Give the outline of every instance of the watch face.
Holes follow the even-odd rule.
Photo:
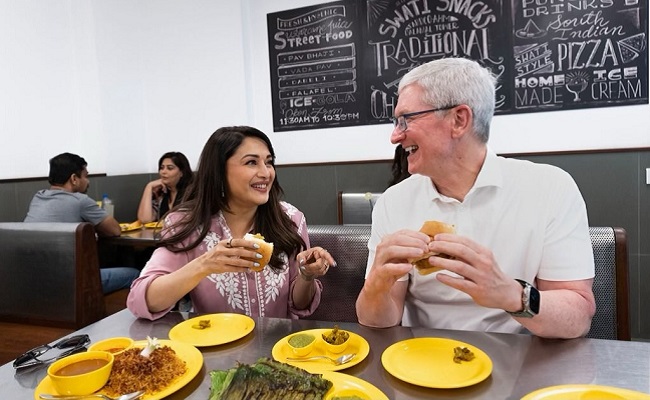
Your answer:
[[[535,288],[531,287],[529,295],[529,306],[532,313],[537,314],[539,313],[540,303],[540,295],[539,291]]]

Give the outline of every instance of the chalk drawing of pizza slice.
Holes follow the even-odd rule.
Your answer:
[[[621,55],[621,59],[624,64],[628,63],[639,57],[640,53],[644,51],[646,47],[646,42],[645,33],[640,33],[635,35],[622,39],[617,42]]]
[[[544,31],[537,26],[532,20],[529,20],[523,28],[516,31],[515,35],[520,38],[524,38],[528,39],[533,38],[538,38],[542,37],[546,35],[546,31]]]

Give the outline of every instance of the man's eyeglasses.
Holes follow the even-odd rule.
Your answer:
[[[78,335],[63,339],[52,345],[45,345],[37,347],[17,357],[12,366],[17,369],[51,362],[86,349],[86,346],[91,342],[89,335],[88,334]]]
[[[411,118],[418,115],[440,111],[448,110],[458,106],[453,104],[453,106],[449,106],[431,109],[415,112],[404,114],[398,117],[390,119],[394,126],[395,127],[399,127],[400,131],[406,131],[408,127],[407,122],[407,118]]]

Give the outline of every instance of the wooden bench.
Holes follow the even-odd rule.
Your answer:
[[[0,321],[65,328],[78,329],[88,325],[125,306],[125,301],[128,290],[118,291],[105,296],[102,292],[95,232],[91,223],[35,223],[13,222],[0,224],[0,306]]]

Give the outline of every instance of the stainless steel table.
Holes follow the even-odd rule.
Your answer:
[[[551,340],[524,335],[395,327],[386,329],[374,329],[351,323],[340,323],[341,328],[361,334],[370,343],[370,353],[364,361],[340,372],[351,374],[374,384],[391,399],[517,399],[538,388],[563,384],[597,384],[615,386],[645,392],[650,392],[650,343],[614,341],[595,339]],[[381,353],[394,342],[414,337],[433,337],[450,338],[469,343],[485,351],[493,361],[493,373],[485,381],[469,387],[457,389],[428,389],[403,382],[387,373],[381,363]],[[270,357],[273,344],[290,333],[306,329],[332,327],[332,322],[260,318],[251,334],[235,342],[225,345],[200,348],[204,358],[204,366],[195,379],[167,399],[207,399],[209,394],[209,370],[226,369],[234,366],[236,362],[251,363],[264,356]],[[76,332],[89,334],[93,341],[115,336],[129,336],[139,341],[147,336],[166,338],[171,327],[192,316],[186,313],[171,313],[156,321],[137,320],[128,310],[124,310]],[[31,399],[35,388],[45,375],[45,368],[17,374],[10,363],[0,366],[0,394],[3,399]]]

